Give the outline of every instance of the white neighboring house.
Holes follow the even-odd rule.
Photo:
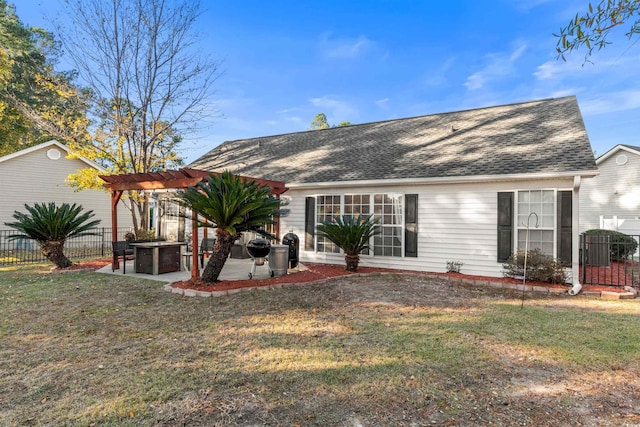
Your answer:
[[[591,180],[585,181],[580,194],[580,231],[599,228],[618,231],[632,235],[640,235],[640,147],[620,144],[614,147],[596,160],[599,172],[598,176]]]
[[[462,274],[502,277],[502,264],[517,247],[524,247],[529,213],[534,212],[539,216],[539,227],[530,231],[530,247],[537,247],[572,266],[574,285],[579,282],[579,193],[583,180],[597,175],[597,168],[576,98],[567,97],[319,130],[223,142],[188,167],[218,172],[226,170],[242,175],[285,182],[289,189],[282,197],[288,199],[288,215],[281,218],[281,236],[291,230],[300,237],[301,262],[344,263],[343,254],[316,234],[317,224],[339,214],[373,214],[382,221],[383,236],[373,239],[373,251],[360,257],[362,265],[444,273],[448,261],[463,261]]]
[[[3,224],[14,221],[13,214],[15,210],[26,213],[25,204],[56,202],[57,206],[63,203],[76,203],[82,206],[84,210],[93,210],[95,214],[94,219],[101,219],[100,227],[111,228],[111,207],[110,197],[107,192],[98,190],[90,190],[76,191],[65,183],[68,175],[82,169],[89,167],[105,172],[101,166],[85,158],[73,159],[67,158],[69,148],[54,140],[46,142],[5,156],[0,157],[0,223],[0,230],[10,229]],[[120,206],[119,227],[131,227],[131,218],[127,209]]]

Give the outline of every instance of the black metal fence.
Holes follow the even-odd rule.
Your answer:
[[[47,261],[43,254],[41,253],[39,244],[35,241],[30,239],[24,239],[10,240],[9,235],[16,234],[16,230],[0,230],[0,265],[13,264],[38,263]],[[111,243],[112,239],[111,234],[112,229],[110,227],[94,228],[95,235],[86,236],[70,239],[65,244],[65,255],[72,260],[87,258],[104,257],[111,257]],[[128,227],[118,228],[118,240],[124,240],[124,234],[132,230]]]
[[[621,236],[617,234],[580,234],[580,252],[581,284],[588,284],[621,287],[625,286],[640,287],[640,275],[638,246],[639,236]]]

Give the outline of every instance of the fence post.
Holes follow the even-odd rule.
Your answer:
[[[105,243],[104,239],[105,227],[102,227],[101,238],[101,256],[104,257],[105,255]]]
[[[586,272],[587,268],[586,263],[587,258],[586,247],[586,234],[582,233],[579,240],[580,244],[581,259],[582,269],[582,278],[581,283],[584,284],[586,283]]]

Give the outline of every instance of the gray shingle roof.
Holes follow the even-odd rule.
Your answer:
[[[625,144],[619,144],[622,146],[629,148],[633,150],[638,151],[640,152],[640,147],[638,146],[631,145]]]
[[[363,124],[336,128],[246,139],[225,142],[192,163],[189,167],[218,172],[227,169],[242,175],[294,183],[333,182],[337,181],[435,178],[506,174],[584,172],[597,170],[576,97],[567,97]]]

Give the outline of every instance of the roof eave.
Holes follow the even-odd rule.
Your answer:
[[[578,176],[585,178],[595,177],[599,174],[598,170],[585,170],[581,171],[574,171],[547,173],[492,175],[482,175],[472,176],[450,177],[418,178],[410,178],[374,180],[334,181],[324,182],[302,183],[287,183],[287,187],[291,190],[321,188],[354,187],[366,187],[377,186],[375,187],[400,185],[407,186],[424,185],[447,184],[479,183],[494,182],[561,179],[571,178]]]

